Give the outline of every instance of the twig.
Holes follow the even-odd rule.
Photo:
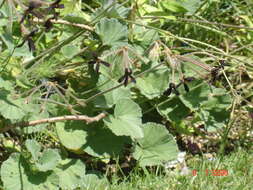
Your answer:
[[[57,117],[43,119],[26,122],[17,123],[12,125],[10,125],[1,129],[0,128],[0,133],[2,133],[14,128],[19,127],[17,126],[24,127],[33,126],[46,123],[52,123],[64,121],[69,120],[81,121],[85,121],[87,125],[93,122],[97,122],[107,116],[106,115],[105,113],[100,113],[100,114],[94,117],[89,117],[85,115],[69,115]]]

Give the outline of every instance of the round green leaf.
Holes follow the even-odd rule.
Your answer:
[[[27,149],[31,154],[33,159],[36,161],[38,159],[41,148],[40,144],[36,141],[32,139],[33,140],[27,139],[29,140],[26,140],[25,144]]]
[[[210,87],[209,85],[201,81],[194,81],[190,83],[189,84],[190,91],[187,93],[182,94],[180,97],[180,99],[184,104],[186,106],[193,111],[196,110],[198,110],[202,103],[208,100],[208,96],[211,92]]]
[[[4,88],[5,90],[12,91],[14,89],[13,84],[9,81],[3,80],[1,77],[0,79],[0,88]]]
[[[64,4],[64,9],[61,9],[60,14],[60,15],[64,16],[64,20],[66,20],[73,23],[83,23],[88,20],[90,20],[90,15],[88,14],[84,11],[82,11],[82,1],[80,0],[61,0],[60,4]]]
[[[129,88],[125,88],[123,85],[122,87],[118,88],[107,93],[100,97],[96,98],[94,102],[96,107],[112,107],[118,100],[123,98],[127,98],[131,96]],[[99,89],[101,91],[107,90],[118,85],[118,82],[111,79],[105,76],[101,75],[99,78],[98,86],[100,86]]]
[[[186,10],[187,8],[188,14],[194,14],[196,10],[200,7],[202,2],[200,1],[202,0],[195,0],[185,1],[181,0],[180,3]]]
[[[94,125],[87,126],[85,130],[87,131],[87,135],[86,142],[82,148],[84,151],[93,156],[100,157],[100,158],[117,157],[122,155],[122,151],[125,143],[130,142],[130,138],[123,136],[117,136],[109,129],[97,124],[92,124]]]
[[[163,162],[171,160],[176,159],[179,151],[176,142],[173,137],[164,126],[154,123],[147,123],[142,125],[142,128],[144,133],[144,137],[140,139],[137,140],[138,143],[135,148],[133,155],[136,160],[138,160],[141,166],[149,166],[162,164]]]
[[[169,96],[168,100],[166,100],[163,102],[157,105],[157,111],[164,117],[170,121],[176,121],[174,122],[180,121],[189,115],[190,111],[189,108],[187,108],[177,96],[175,96],[171,98]]]
[[[77,188],[82,186],[85,175],[85,166],[83,162],[79,160],[67,159],[60,161],[60,166],[55,169],[54,170],[59,177],[59,186],[64,190],[72,190],[77,189]]]
[[[228,122],[229,116],[228,109],[231,105],[232,101],[231,96],[227,93],[225,89],[218,88],[212,87],[205,83],[199,83],[200,85],[196,88],[192,87],[194,88],[188,93],[184,94],[180,96],[180,100],[189,108],[196,111],[195,113],[201,120],[205,122],[205,126],[208,131],[214,131],[222,127]]]
[[[104,176],[100,176],[93,173],[89,173],[91,174],[87,174],[84,176],[83,185],[84,188],[92,190],[93,189],[104,189],[108,188],[108,182]]]
[[[21,155],[22,154],[14,153],[4,162],[3,163],[1,167],[1,180],[3,181],[3,185],[5,190],[19,190],[23,189],[28,190],[43,190],[47,189],[54,190],[59,190],[58,186],[59,182],[58,176],[53,172],[39,172],[35,173],[31,171],[28,164]]]
[[[46,110],[48,109],[41,111],[41,105],[37,104],[27,104],[25,108],[29,115],[28,121],[32,121],[42,119],[49,118],[49,115],[47,111]],[[41,124],[31,127],[27,127],[23,129],[24,133],[29,134],[41,131],[45,129],[48,124],[46,122],[45,124]]]
[[[180,2],[173,0],[169,0],[171,1],[162,1],[161,4],[164,8],[170,11],[177,13],[184,13],[188,11],[180,4]]]
[[[146,96],[148,99],[152,99],[156,97],[161,95],[166,89],[168,87],[169,79],[169,74],[168,70],[164,69],[160,69],[148,73],[138,78],[137,79],[137,86],[140,90],[142,94]]]
[[[74,55],[79,51],[79,48],[75,45],[70,44],[68,45],[67,45],[61,48],[61,51],[64,56],[68,58],[70,58]]]
[[[104,45],[115,46],[119,46],[126,45],[127,43],[128,33],[127,26],[123,25],[115,19],[110,19],[104,18],[100,20],[100,21],[96,26],[95,32],[98,34]]]
[[[14,99],[9,95],[7,96],[3,94],[0,97],[0,113],[4,118],[12,120],[13,122],[22,120],[26,114],[24,110],[23,109],[24,103],[24,99]]]
[[[157,31],[155,30],[150,29],[146,29],[141,26],[139,26],[139,27],[135,32],[135,30],[133,31],[135,35],[135,37],[139,42],[140,40],[140,44],[144,47],[148,48],[150,45],[151,44],[155,41],[159,40],[159,36]]]
[[[53,170],[55,168],[59,161],[61,159],[59,154],[57,150],[51,149],[46,149],[42,154],[38,161],[38,162],[35,163],[37,168],[38,168],[39,171],[46,171]]]
[[[74,121],[72,122],[68,122],[64,124],[57,123],[57,132],[62,144],[67,148],[73,151],[80,152],[85,152],[93,156],[104,158],[112,157],[121,155],[124,144],[130,140],[126,137],[116,136],[110,129],[103,127],[100,123],[96,123],[87,125],[83,122],[79,121]]]
[[[61,143],[68,149],[75,151],[79,150],[86,142],[87,133],[83,130],[85,125],[86,125],[85,122],[75,121],[70,121],[68,122],[57,122],[56,125],[56,130]]]
[[[232,102],[232,98],[231,97],[227,92],[225,89],[218,88],[214,88],[208,95],[208,100],[204,102],[203,102],[201,107],[205,109],[211,110],[212,109],[218,108],[219,109],[227,109],[231,106]]]
[[[111,129],[113,133],[119,136],[129,136],[133,138],[142,138],[143,136],[143,132],[140,126],[141,126],[141,119],[142,115],[140,107],[134,102],[130,99],[120,99],[116,104],[114,111],[114,116],[110,116],[104,119],[105,124]]]
[[[200,112],[197,113],[197,115],[199,115],[203,122],[204,121],[205,123],[205,128],[206,128],[208,132],[213,132],[223,127],[228,123],[230,115],[230,113],[228,110],[224,109],[213,108],[212,110],[202,110],[201,108]]]

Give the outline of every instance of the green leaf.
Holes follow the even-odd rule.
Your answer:
[[[82,1],[80,0],[63,0],[59,3],[62,4],[64,4],[64,9],[61,10],[60,13],[63,17],[64,15],[68,21],[75,21],[76,23],[80,23],[76,21],[84,20],[83,21],[83,22],[89,20],[90,20],[90,16],[83,11],[82,10]],[[75,17],[74,19],[70,20],[70,17]]]
[[[33,57],[32,51],[31,53],[29,50],[29,48],[28,43],[26,43],[21,47],[16,48],[13,54],[13,56],[25,58],[23,59],[32,59]]]
[[[2,7],[1,6],[1,10],[0,12],[3,13],[4,16],[8,18],[8,25],[7,23],[6,27],[7,30],[6,30],[10,35],[13,29],[13,22],[15,19],[14,20],[13,9],[14,11],[12,4],[10,3],[4,3]]]
[[[180,96],[180,100],[189,108],[193,111],[195,111],[196,116],[198,116],[205,122],[205,126],[208,131],[214,131],[217,129],[222,127],[228,122],[229,116],[228,110],[231,105],[232,101],[231,96],[227,93],[225,89],[211,87],[205,83],[199,81],[198,83],[197,81],[197,87],[193,87],[191,91],[187,93]]]
[[[117,4],[111,9],[115,9],[117,12],[117,16],[124,18],[127,18],[129,14],[132,9],[131,8],[127,8],[123,6],[119,5],[121,4]]]
[[[145,3],[145,5],[144,3],[142,7],[140,7],[141,12],[143,15],[154,12],[160,12],[163,10],[161,9],[160,9],[154,6],[148,5],[150,4]]]
[[[140,89],[141,93],[147,97],[148,99],[152,99],[156,97],[161,95],[166,89],[168,85],[169,81],[169,74],[168,70],[167,70],[163,68],[163,69],[156,70],[148,73],[138,78],[137,77],[137,82],[136,86]]]
[[[37,120],[49,118],[49,113],[45,110],[48,110],[45,108],[42,112],[41,109],[41,105],[37,104],[27,104],[24,108],[27,113],[28,121],[32,121]],[[41,131],[46,129],[47,123],[43,124],[39,124],[35,126],[31,127],[27,127],[23,129],[24,133],[29,134]]]
[[[128,98],[131,96],[129,88],[125,88],[123,85],[122,87],[118,88],[107,93],[102,96],[99,97],[94,100],[95,106],[98,107],[109,108],[113,106],[119,99],[124,98]],[[103,75],[100,75],[98,83],[99,89],[100,91],[104,91],[109,89],[118,85],[118,82],[111,79],[110,78]]]
[[[107,189],[109,184],[105,177],[104,176],[100,176],[93,173],[89,173],[91,174],[87,174],[84,176],[83,185],[84,188],[92,190],[93,189]]]
[[[5,44],[8,48],[9,52],[12,52],[15,45],[14,46],[14,41],[12,35],[9,33],[5,33],[7,32],[3,33],[0,33],[0,37]]]
[[[180,3],[180,2],[173,0],[169,0],[171,1],[161,1],[160,4],[161,6],[165,8],[165,9],[170,11],[172,12],[179,13],[183,13],[187,12],[187,9],[184,8]]]
[[[77,189],[77,188],[82,186],[85,175],[85,165],[81,162],[83,161],[70,159],[65,159],[60,162],[60,166],[58,167],[54,170],[59,177],[59,184],[60,188],[68,190],[72,190]]]
[[[53,170],[56,166],[61,158],[60,157],[59,152],[58,154],[57,150],[51,149],[46,149],[42,154],[39,160],[35,163],[36,167],[40,170],[38,171],[46,171]]]
[[[208,110],[217,109],[227,109],[231,106],[232,102],[232,98],[231,97],[227,92],[225,89],[219,88],[214,88],[208,95],[208,100],[204,102],[203,102],[201,107]]]
[[[127,18],[128,14],[129,15],[131,8],[127,8],[123,6],[121,5],[123,4],[114,4],[111,8],[107,9],[109,5],[110,7],[112,3],[114,3],[113,1],[109,1],[108,2],[102,4],[104,5],[100,8],[96,9],[96,11],[92,16],[92,20],[95,24],[96,23],[100,20],[105,17],[110,18],[119,18],[119,17],[123,18]]]
[[[202,3],[202,1],[200,0],[185,0],[187,1],[183,0],[180,0],[180,4],[188,11],[187,14],[194,14],[197,9],[199,8]]]
[[[69,44],[61,48],[61,52],[66,58],[70,58],[74,55],[80,50],[77,46],[78,45],[75,45]]]
[[[59,138],[61,143],[68,149],[75,151],[79,150],[86,142],[87,132],[84,130],[83,130],[86,125],[84,122],[72,122],[68,121],[70,122],[57,122],[56,124],[56,128],[57,134]]]
[[[197,115],[199,115],[203,122],[204,120],[205,124],[205,128],[206,128],[208,132],[214,132],[218,129],[222,128],[223,127],[227,124],[228,124],[229,120],[230,113],[229,111],[225,109],[214,108],[211,110],[202,110],[201,108],[200,112],[197,113]]]
[[[57,124],[57,132],[62,144],[67,148],[78,153],[79,152],[85,152],[93,156],[104,158],[112,157],[121,155],[124,144],[130,140],[126,137],[120,137],[111,132],[111,130],[102,126],[102,125],[98,123],[86,125],[85,123],[78,121],[71,122],[66,122],[64,127],[62,122],[61,125]]]
[[[96,31],[103,43],[103,45],[114,46],[120,46],[127,45],[128,32],[127,27],[128,26],[123,25],[115,19],[110,19],[104,18],[100,20],[100,21],[96,26],[95,32]]]
[[[106,67],[102,65],[102,66],[100,69],[100,71],[103,77],[107,79],[105,79],[101,80],[100,84],[106,81],[106,80],[108,81],[112,80],[116,83],[114,84],[118,84],[117,81],[124,73],[124,58],[122,54],[118,53],[117,52],[117,48],[112,48],[109,50],[104,52],[102,56],[106,56],[105,61],[107,61],[111,65],[110,67]],[[133,48],[134,47],[128,46],[129,48]],[[112,55],[107,56],[108,53]]]
[[[196,82],[192,82],[189,84],[190,90],[191,91],[180,96],[180,100],[189,108],[193,111],[197,111],[200,107],[206,109],[210,109],[218,107],[219,108],[229,108],[231,104],[231,96],[227,93],[225,89],[211,87],[208,84],[201,81],[194,81]]]
[[[131,142],[129,138],[124,136],[116,136],[111,130],[107,128],[97,124],[92,124],[94,125],[87,126],[86,130],[87,132],[87,137],[85,145],[83,146],[83,150],[89,154],[93,156],[100,157],[100,158],[117,157],[122,156],[122,151],[124,147],[124,144],[128,142],[129,143]]]
[[[116,104],[114,111],[114,116],[110,116],[104,119],[105,124],[111,129],[113,133],[119,136],[126,135],[124,136],[129,136],[132,138],[142,138],[143,136],[143,132],[141,128],[140,129],[141,123],[141,119],[142,115],[140,107],[134,102],[130,99],[120,99]]]
[[[1,77],[0,79],[0,88],[3,88],[8,91],[12,91],[14,89],[13,84],[9,81],[3,80]]]
[[[39,172],[35,173],[31,171],[28,164],[21,155],[22,154],[14,153],[6,161],[5,160],[1,166],[1,180],[3,181],[3,185],[5,190],[19,190],[23,189],[28,190],[43,190],[48,189],[53,190],[57,190],[59,189],[58,184],[59,184],[59,180],[56,174],[52,172]]]
[[[53,170],[56,166],[61,158],[60,157],[59,153],[56,150],[52,149],[46,149],[41,155],[40,152],[41,148],[40,144],[37,143],[37,141],[27,139],[29,140],[26,140],[25,144],[28,150],[31,154],[33,159],[35,162],[36,168],[40,171],[46,171]]]
[[[147,123],[142,125],[142,128],[144,133],[144,137],[140,139],[137,139],[138,144],[136,146],[133,155],[136,160],[138,160],[141,166],[149,166],[162,164],[163,162],[171,160],[176,159],[179,151],[176,143],[173,137],[168,131],[165,126],[159,124],[153,123]]]
[[[2,93],[0,96],[0,113],[4,118],[12,120],[13,122],[20,121],[25,117],[26,113],[23,108],[25,100],[21,98],[17,99],[13,99],[11,95],[7,95],[6,93]]]
[[[36,161],[38,160],[39,155],[41,148],[40,144],[37,142],[38,141],[28,139],[27,141],[26,139],[25,145],[27,149],[31,154],[33,159]]]
[[[90,21],[91,19],[90,15],[86,13],[83,11],[79,11],[77,12],[73,12],[68,14],[64,16],[64,20],[68,21],[72,23],[84,24],[88,22],[86,21]],[[73,29],[72,28],[74,29],[74,27],[66,26],[68,27],[64,26],[69,29],[69,28]]]
[[[141,31],[138,31],[138,33],[135,31],[134,30],[135,37],[139,42],[140,40],[140,44],[143,45],[141,46],[147,48],[155,41],[159,40],[159,36],[157,31],[156,30],[148,29],[143,29],[142,27],[138,27],[141,28]]]
[[[172,121],[176,122],[180,121],[189,115],[190,111],[189,108],[187,108],[177,96],[175,96],[171,98],[169,96],[167,100],[166,100],[157,105],[156,104],[157,110],[163,117],[164,117],[170,121]]]
[[[192,110],[193,111],[195,111],[195,116],[199,116],[200,119],[205,122],[205,126],[208,131],[214,131],[222,127],[227,123],[229,118],[228,109],[231,105],[232,101],[231,96],[227,93],[225,89],[217,88],[209,86],[208,84],[200,81],[196,81],[189,84],[190,88],[190,92],[180,95],[180,99],[184,104],[186,106]]]
[[[190,83],[189,84],[190,92],[182,94],[180,97],[180,99],[184,104],[186,106],[192,110],[193,111],[198,110],[202,103],[208,100],[208,97],[211,92],[210,87],[209,85],[201,81],[194,81]]]

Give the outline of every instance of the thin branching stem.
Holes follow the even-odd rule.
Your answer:
[[[94,117],[90,117],[85,115],[68,115],[57,117],[42,119],[32,121],[17,123],[12,125],[6,126],[8,127],[2,128],[0,129],[0,133],[6,132],[7,131],[11,129],[13,129],[17,127],[22,127],[35,126],[41,124],[50,123],[61,122],[70,120],[79,121],[83,121],[87,123],[85,124],[91,124],[89,123],[97,122],[102,119],[106,117],[106,114],[104,113],[100,113],[100,114]]]

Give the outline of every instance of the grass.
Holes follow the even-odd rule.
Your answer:
[[[123,180],[118,177],[114,176],[112,179],[112,184],[109,186],[100,189],[117,190],[182,190],[224,190],[252,190],[253,184],[253,152],[250,153],[243,150],[238,151],[223,157],[219,157],[212,161],[197,156],[187,161],[189,167],[191,172],[189,175],[185,176],[180,175],[178,172],[167,172],[167,174],[155,175],[155,173],[146,173],[141,175],[139,172],[132,172],[129,177]],[[228,171],[228,176],[213,176],[211,172],[206,176],[206,170],[215,170],[219,170],[223,169]],[[192,172],[195,168],[198,171],[197,175],[193,177]]]

